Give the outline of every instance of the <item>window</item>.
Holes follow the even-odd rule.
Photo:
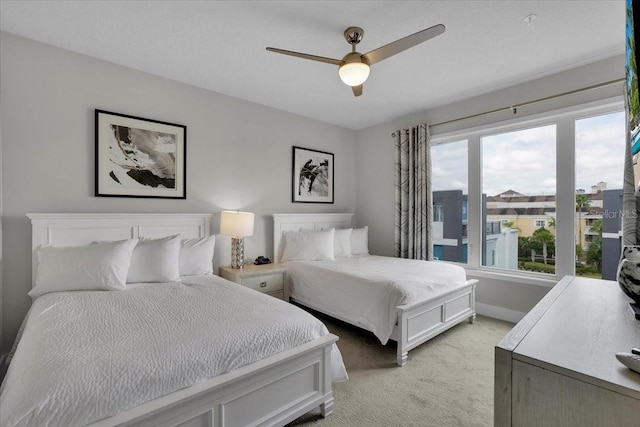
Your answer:
[[[486,201],[484,205],[483,220],[486,224],[483,239],[483,254],[482,265],[511,270],[525,270],[554,273],[553,258],[555,238],[553,232],[545,229],[546,221],[535,216],[544,216],[546,211],[551,211],[549,200],[556,197],[556,124],[522,129],[481,137],[482,161],[482,196]],[[508,221],[515,212],[517,216],[512,227],[501,227],[504,221]]]
[[[443,222],[444,220],[444,206],[440,204],[434,204],[433,209],[433,222]]]
[[[626,136],[625,111],[614,112],[575,120],[575,175],[576,207],[575,232],[576,254],[576,274],[612,280],[616,280],[616,272],[620,256],[621,234],[622,185]]]
[[[550,283],[566,275],[580,274],[599,275],[592,267],[600,262],[603,278],[614,278],[620,249],[621,193],[625,140],[624,101],[621,95],[616,99],[609,99],[580,106],[439,135],[435,133],[432,138],[433,191],[435,203],[444,205],[442,229],[434,242],[434,251],[441,259],[458,260],[490,277],[494,274],[515,276]],[[449,204],[436,201],[438,192],[458,191],[462,202],[457,214],[450,210]],[[455,222],[457,228],[464,230],[461,240],[448,238],[447,227]],[[447,256],[443,253],[461,245],[464,249],[463,255]],[[459,219],[464,210],[462,226]],[[576,209],[579,201],[582,208]],[[459,183],[457,177],[464,177]]]
[[[445,143],[431,146],[432,166],[433,227],[433,256],[441,260],[467,263],[467,205],[468,183],[468,144],[466,140]]]

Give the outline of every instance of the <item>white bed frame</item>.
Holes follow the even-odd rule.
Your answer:
[[[320,406],[322,416],[331,415],[333,408],[331,353],[332,346],[338,338],[331,334],[321,338],[189,387],[171,393],[90,425],[95,427],[118,426],[213,426],[217,427],[256,426],[282,426],[316,407]],[[40,245],[49,244],[59,246],[84,245],[95,241],[116,240],[141,237],[161,237],[178,234],[185,238],[204,237],[210,235],[212,214],[26,214],[32,221],[33,252]],[[34,278],[37,265],[33,255]]]
[[[409,351],[444,331],[468,319],[469,323],[473,323],[476,317],[475,304],[475,288],[478,280],[467,280],[466,285],[431,299],[422,301],[412,304],[401,305],[396,308],[398,318],[391,335],[391,339],[397,342],[397,364],[402,367],[407,363]],[[351,228],[353,213],[324,213],[322,214],[274,214],[274,254],[275,262],[279,261],[281,253],[281,241],[282,233],[286,231],[297,231],[303,229],[319,230],[334,228]],[[326,311],[321,307],[315,307],[296,300],[294,294],[291,299],[314,310],[324,313],[363,329],[363,325],[355,323],[351,320]],[[290,283],[287,288],[293,289]]]

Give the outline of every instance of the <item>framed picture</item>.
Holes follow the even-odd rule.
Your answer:
[[[292,191],[293,193],[292,202],[315,203],[334,203],[334,154],[295,146],[293,148],[293,171],[292,176],[293,186]]]
[[[186,126],[115,113],[96,109],[95,114],[96,173],[95,188],[95,195],[109,197],[134,197],[186,199]]]

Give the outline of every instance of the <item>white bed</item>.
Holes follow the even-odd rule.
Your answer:
[[[319,321],[284,302],[244,288],[213,275],[183,277],[183,282],[132,284],[122,291],[79,291],[46,293],[35,300],[25,323],[23,333],[4,381],[0,403],[2,425],[77,425],[216,426],[283,425],[317,406],[325,417],[333,411],[332,383],[341,373],[342,362],[335,344],[336,339]],[[169,214],[30,214],[33,226],[33,250],[41,245],[78,246],[98,241],[174,235],[190,238],[209,236],[211,215]],[[22,421],[11,420],[16,414]]]
[[[320,261],[289,261],[283,264],[288,267],[288,291],[293,301],[372,332],[385,344],[389,338],[397,342],[397,364],[402,367],[407,363],[408,351],[450,328],[467,319],[472,323],[475,319],[475,292],[476,280],[466,280],[465,270],[458,266],[438,261],[431,262],[372,256],[364,256]],[[274,258],[279,262],[283,248],[282,235],[287,231],[342,229],[350,228],[353,214],[327,214],[274,214]]]

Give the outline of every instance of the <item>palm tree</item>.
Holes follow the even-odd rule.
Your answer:
[[[594,233],[600,237],[602,237],[603,227],[603,219],[599,218],[600,219],[595,219],[592,223],[590,227],[590,232]]]
[[[554,242],[554,237],[552,233],[544,227],[540,227],[540,228],[533,232],[532,239],[538,243],[542,244],[543,248],[543,255],[544,263],[547,264],[547,245]]]
[[[597,233],[587,247],[586,256],[587,262],[595,266],[600,273],[602,265],[602,243],[603,219],[594,220],[590,228],[591,233]]]
[[[585,194],[576,194],[576,212],[578,212],[577,219],[578,217],[579,233],[579,239],[578,244],[582,249],[582,227],[581,214],[583,209],[590,206],[590,198]]]
[[[504,227],[517,230],[521,235],[522,231],[519,227],[515,226],[515,222],[513,221],[507,221],[504,225]]]

